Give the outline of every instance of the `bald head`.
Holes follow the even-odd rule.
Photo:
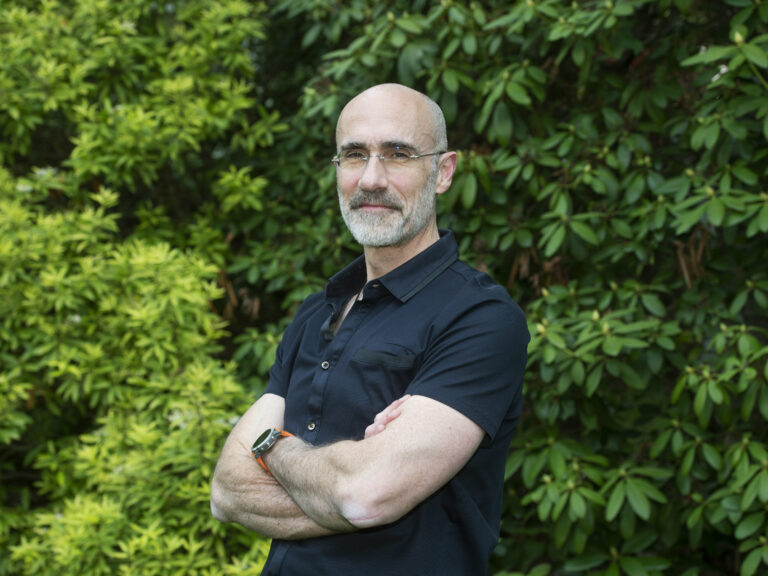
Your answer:
[[[394,116],[406,123],[417,138],[425,141],[417,143],[437,151],[443,151],[447,149],[446,123],[440,106],[426,95],[404,85],[391,83],[374,86],[362,92],[349,101],[342,111],[336,127],[336,138],[337,146],[341,146],[345,136],[345,128],[357,121],[364,119],[370,122],[383,121]]]

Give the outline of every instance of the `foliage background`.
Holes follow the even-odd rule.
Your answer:
[[[236,527],[217,524],[208,513],[208,488],[217,453],[230,427],[261,389],[281,333],[297,305],[358,252],[338,217],[331,157],[336,116],[348,98],[376,82],[397,81],[425,91],[440,103],[447,116],[451,146],[460,152],[458,177],[439,205],[440,225],[456,230],[464,259],[495,276],[526,309],[532,333],[524,418],[510,454],[501,540],[492,560],[492,574],[748,575],[768,572],[768,322],[768,179],[768,5],[759,0],[427,1],[285,0],[266,3],[237,1],[4,0],[0,11],[0,442],[0,574],[259,574],[269,543]]]

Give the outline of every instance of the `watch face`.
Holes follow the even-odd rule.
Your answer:
[[[254,449],[255,448],[260,444],[266,440],[272,431],[273,430],[269,429],[263,432],[256,440],[253,444]]]
[[[254,455],[258,458],[272,446],[280,435],[280,431],[276,429],[267,429],[259,436],[253,444],[251,450]]]

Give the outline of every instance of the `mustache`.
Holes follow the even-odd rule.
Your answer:
[[[396,196],[386,193],[373,193],[365,191],[359,191],[350,198],[349,205],[350,209],[357,209],[366,204],[374,204],[384,206],[388,208],[402,211],[404,207],[401,201]]]

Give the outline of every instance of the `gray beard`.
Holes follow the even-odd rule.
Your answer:
[[[400,199],[388,193],[378,193],[359,190],[345,203],[337,186],[341,214],[345,223],[356,241],[363,246],[374,247],[401,246],[408,243],[434,219],[436,208],[436,183],[438,171],[433,170],[423,188],[419,192],[409,214],[404,213],[405,208]],[[357,209],[363,204],[371,202],[393,208],[381,213],[367,213]]]

